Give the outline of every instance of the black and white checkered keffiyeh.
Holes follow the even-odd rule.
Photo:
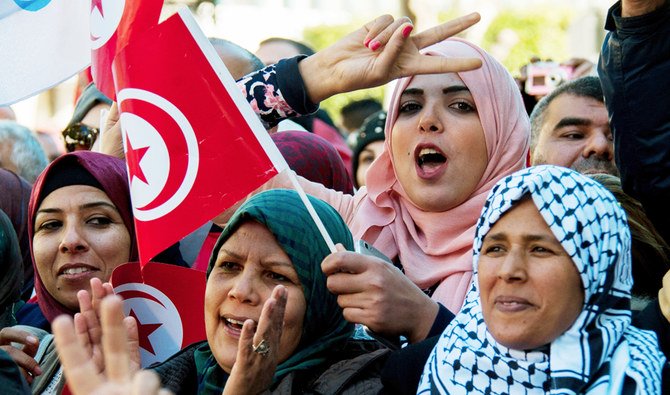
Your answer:
[[[623,393],[620,387],[624,377],[635,383],[633,394],[661,394],[661,373],[665,358],[658,348],[655,334],[631,326],[630,293],[632,283],[630,245],[630,236],[624,212],[610,193],[598,183],[569,169],[552,166],[538,166],[520,171],[498,182],[489,195],[478,224],[474,244],[474,279],[461,311],[442,334],[425,367],[418,393],[461,394],[604,394]],[[530,197],[555,236],[572,259],[580,274],[584,288],[584,308],[573,325],[544,349],[524,352],[510,349],[498,344],[487,330],[482,314],[477,286],[478,260],[483,238],[501,216],[526,195]]]

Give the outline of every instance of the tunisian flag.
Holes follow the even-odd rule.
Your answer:
[[[133,317],[137,320],[141,361],[141,366],[145,368],[157,362],[162,362],[189,344],[206,339],[204,320],[204,297],[206,285],[205,273],[197,270],[152,262],[143,268],[137,262],[120,265],[112,272],[111,281],[115,293],[124,299],[124,315]]]
[[[113,67],[122,128],[140,258],[143,263],[237,202],[288,166],[223,64],[187,9],[182,10],[154,28],[137,36],[117,55]]]
[[[112,63],[116,55],[129,41],[132,35],[146,30],[158,24],[160,14],[163,4],[163,0],[90,0],[90,29],[91,51],[91,73],[97,88],[111,99],[115,100],[114,82],[112,74]]]

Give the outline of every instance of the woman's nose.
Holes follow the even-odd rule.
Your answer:
[[[243,270],[240,274],[233,279],[234,282],[229,292],[229,297],[234,299],[241,303],[248,303],[254,305],[258,304],[260,299],[259,294],[257,291],[257,285],[253,274]]]
[[[525,268],[526,264],[524,255],[521,253],[513,252],[508,254],[504,257],[503,261],[499,266],[498,273],[498,277],[503,280],[509,282],[521,282],[527,280],[527,274]]]
[[[426,132],[443,132],[443,126],[436,108],[430,105],[426,105],[421,113],[421,117],[419,121],[419,126],[421,131]]]
[[[59,248],[60,252],[67,253],[84,252],[89,249],[89,245],[82,232],[82,229],[76,224],[64,224],[64,231]]]

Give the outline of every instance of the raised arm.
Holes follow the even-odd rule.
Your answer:
[[[270,128],[283,119],[316,111],[319,102],[337,94],[381,85],[398,78],[410,75],[452,72],[474,69],[481,66],[481,60],[470,58],[450,58],[427,56],[420,53],[421,49],[459,33],[479,21],[479,14],[474,13],[437,26],[412,36],[413,24],[406,18],[395,19],[389,15],[380,16],[332,45],[309,57],[299,57],[285,60],[243,77],[238,84],[260,116],[266,127]]]
[[[395,19],[389,15],[379,17],[343,38],[333,45],[309,57],[298,57],[284,60],[248,75],[238,81],[237,85],[260,117],[266,128],[270,129],[283,119],[311,113],[317,110],[319,102],[339,93],[378,86],[398,78],[410,75],[440,73],[468,70],[481,67],[481,60],[472,58],[448,58],[422,55],[419,51],[424,48],[458,33],[478,22],[480,18],[479,14],[474,13],[450,21],[412,36],[413,24],[406,18]],[[108,154],[123,158],[120,128],[117,114],[112,112],[106,130],[103,134],[107,136],[101,147],[94,148]]]
[[[615,159],[621,174],[622,184],[625,192],[639,200],[657,229],[666,241],[670,241],[670,207],[668,203],[670,199],[670,113],[667,109],[670,102],[668,91],[670,87],[670,4],[663,0],[625,0],[614,5],[609,11],[606,27],[609,31],[604,43],[599,63],[599,71],[614,137]]]
[[[336,94],[381,85],[395,79],[411,75],[453,72],[475,69],[481,66],[481,60],[470,58],[448,58],[423,55],[418,51],[428,46],[452,36],[479,22],[479,14],[474,13],[450,21],[412,36],[413,26],[407,17],[395,20],[389,14],[379,17],[327,48],[304,60],[299,66],[310,99],[314,102],[322,101]]]

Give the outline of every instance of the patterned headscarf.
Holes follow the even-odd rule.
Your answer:
[[[123,160],[100,153],[88,151],[78,151],[61,156],[52,162],[38,177],[33,187],[29,208],[28,232],[30,237],[31,253],[32,254],[32,242],[35,231],[34,227],[36,215],[42,201],[55,186],[79,185],[83,182],[90,186],[90,177],[81,177],[81,171],[90,174],[116,207],[130,236],[131,242],[129,261],[134,261],[138,258],[126,166]],[[73,315],[77,312],[69,309],[56,300],[44,287],[37,268],[34,267],[35,290],[41,311],[49,322],[59,315],[64,314]],[[75,167],[80,171],[67,171]]]
[[[524,167],[530,141],[530,125],[517,85],[505,67],[483,50],[472,43],[456,38],[451,38],[428,47],[422,52],[432,56],[455,57],[474,57],[482,60],[482,68],[457,73],[471,93],[484,131],[488,160],[488,164],[479,182],[465,202],[449,210],[441,212],[424,211],[413,204],[398,181],[392,155],[392,133],[398,116],[400,97],[413,78],[400,79],[395,88],[389,107],[385,130],[386,135],[384,151],[370,166],[366,176],[367,197],[363,199],[351,228],[355,237],[365,240],[392,259],[399,258],[406,275],[423,290],[438,285],[431,297],[455,312],[459,311],[471,280],[472,256],[470,252],[475,231],[475,225],[489,191],[498,180]]]
[[[638,393],[660,393],[661,373],[665,358],[658,349],[655,334],[632,327],[630,308],[632,279],[631,272],[630,235],[624,213],[613,196],[597,182],[569,169],[552,166],[540,166],[520,171],[500,181],[490,193],[477,226],[474,248],[474,279],[463,309],[445,330],[426,363],[418,393],[464,394],[479,393],[537,394],[549,392],[553,394],[603,394],[620,393],[624,375],[635,381]],[[524,197],[528,195],[577,268],[584,290],[584,303],[582,311],[570,328],[543,349],[526,351],[513,350],[498,344],[487,329],[482,314],[478,289],[477,266],[483,239],[498,219]]]
[[[274,376],[275,382],[292,371],[308,369],[324,362],[326,352],[346,342],[353,332],[353,325],[345,320],[335,295],[329,292],[326,286],[326,277],[321,269],[321,263],[330,251],[296,191],[292,190],[274,189],[255,195],[237,210],[224,229],[212,253],[208,270],[208,277],[216,261],[220,248],[231,235],[246,221],[255,221],[267,227],[291,261],[299,277],[306,302],[306,309],[300,342],[291,357],[279,364]],[[221,393],[227,377],[214,358],[207,344],[197,350],[195,354],[200,386],[199,393]],[[347,250],[353,250],[353,239],[345,223],[336,211],[323,201],[310,196],[308,197],[334,243],[342,243]]]

